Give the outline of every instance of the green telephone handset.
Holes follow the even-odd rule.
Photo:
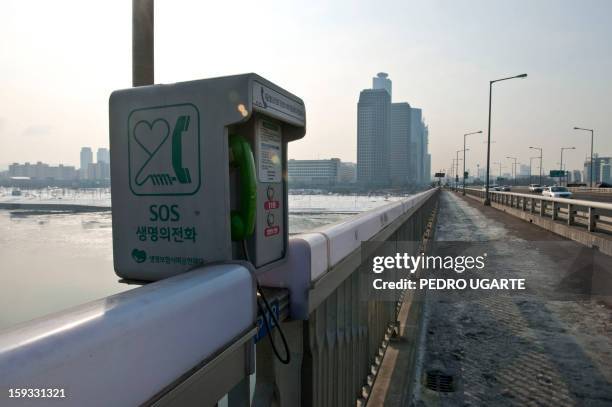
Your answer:
[[[256,184],[255,165],[252,150],[249,143],[244,137],[236,135],[230,135],[229,141],[230,165],[238,168],[240,180],[240,209],[236,211],[231,211],[231,237],[233,241],[239,241],[244,239],[254,232],[256,211]]]

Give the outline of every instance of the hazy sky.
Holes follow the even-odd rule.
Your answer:
[[[527,72],[530,77],[494,84],[492,139],[492,162],[502,161],[508,172],[511,163],[505,156],[515,156],[526,165],[536,152],[527,148],[532,145],[544,147],[544,169],[558,166],[560,146],[577,146],[563,155],[570,168],[579,168],[590,148],[590,135],[572,130],[573,126],[595,127],[595,151],[605,155],[612,155],[612,0],[538,1],[454,1],[235,1],[156,0],[156,82],[165,83],[254,71],[305,99],[307,110],[307,136],[289,147],[292,158],[337,158],[356,161],[356,105],[360,89],[371,87],[371,78],[379,71],[388,72],[393,82],[393,99],[422,108],[430,130],[430,149],[433,158],[432,171],[448,167],[457,150],[462,148],[463,132],[487,129],[488,80]],[[131,86],[131,1],[49,1],[3,0],[0,5],[0,168],[14,161],[40,161],[78,165],[80,146],[108,146],[108,97],[112,90]],[[469,137],[468,167],[485,164],[485,134]]]

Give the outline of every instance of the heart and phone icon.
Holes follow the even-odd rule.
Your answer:
[[[154,186],[171,186],[175,184],[190,184],[192,181],[189,169],[183,166],[183,135],[189,130],[190,115],[182,115],[177,118],[171,135],[169,122],[163,118],[158,118],[152,121],[141,120],[136,123],[133,129],[133,139],[146,158],[142,164],[137,170],[133,182],[139,187],[148,183]],[[168,145],[170,139],[170,147]]]

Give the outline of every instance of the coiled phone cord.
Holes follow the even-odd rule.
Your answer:
[[[272,331],[268,319],[265,314],[265,311],[261,305],[259,299],[257,299],[257,304],[267,330],[270,344],[275,355],[280,362],[284,364],[290,364],[290,350],[283,331],[277,318],[270,306],[260,286],[253,267],[251,266],[249,269],[255,281],[257,290],[262,299],[269,314],[272,318],[281,338],[285,350],[286,358],[282,358],[276,346],[272,337]],[[245,259],[250,265],[252,265],[247,247],[246,240],[242,240],[242,247]]]

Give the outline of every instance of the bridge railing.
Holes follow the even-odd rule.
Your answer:
[[[612,188],[606,188],[576,187],[568,187],[566,188],[572,192],[579,192],[598,193],[603,193],[601,194],[609,193],[607,194],[612,193]]]
[[[364,297],[360,290],[361,274],[358,270],[362,262],[362,241],[390,242],[421,241],[425,235],[438,198],[438,189],[432,189],[408,198],[356,216],[347,221],[317,229],[290,239],[289,260],[285,266],[260,276],[260,281],[266,286],[280,286],[289,288],[291,319],[280,325],[291,337],[292,363],[287,367],[275,360],[260,360],[261,355],[271,355],[268,342],[261,341],[257,346],[257,385],[255,391],[255,405],[306,406],[324,406],[364,405],[368,398],[390,336],[397,320],[398,302],[375,301]],[[269,368],[267,373],[260,371],[260,365]],[[269,379],[267,385],[261,382],[263,377]],[[278,343],[278,332],[274,336]]]
[[[362,297],[359,270],[362,260],[362,241],[388,242],[423,241],[439,196],[437,189],[432,189],[353,217],[347,221],[331,225],[291,238],[286,262],[258,277],[279,320],[291,351],[291,362],[285,366],[276,359],[268,338],[262,338],[253,346],[256,328],[267,315],[256,317],[253,278],[244,265],[230,264],[209,266],[16,326],[0,333],[0,390],[4,396],[10,388],[63,388],[66,396],[63,405],[116,406],[152,405],[214,405],[226,393],[228,406],[266,405],[295,406],[332,406],[365,404],[396,320],[399,302],[384,302]],[[276,328],[271,336],[282,356],[284,350]],[[21,399],[19,405],[34,405],[37,399]],[[250,382],[255,370],[255,386]]]
[[[589,232],[596,232],[612,234],[612,204],[603,202],[562,198],[555,198],[532,194],[495,191],[489,191],[491,201],[500,205],[516,209],[543,217],[547,217],[552,220],[565,221],[568,226],[582,226]],[[469,188],[465,193],[481,199],[485,199],[485,191],[481,189]]]

